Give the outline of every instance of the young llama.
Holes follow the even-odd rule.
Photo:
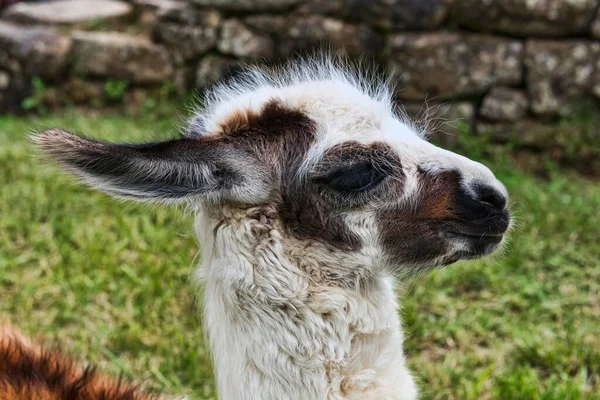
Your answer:
[[[463,259],[474,259],[490,253],[501,243],[509,225],[506,189],[484,165],[431,145],[409,121],[397,112],[388,87],[334,61],[310,60],[277,70],[250,69],[238,78],[212,88],[183,137],[161,142],[138,144],[114,144],[89,139],[54,128],[36,136],[37,143],[50,156],[89,185],[115,196],[167,204],[182,203],[195,210],[197,235],[202,246],[202,261],[196,276],[204,283],[204,322],[212,350],[219,396],[225,400],[344,399],[417,399],[417,386],[407,367],[402,348],[403,338],[394,281]]]

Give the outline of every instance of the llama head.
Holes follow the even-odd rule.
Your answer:
[[[49,130],[37,136],[37,143],[56,160],[87,183],[101,190],[120,197],[163,202],[186,202],[205,212],[234,207],[247,209],[265,206],[271,211],[263,223],[276,226],[284,236],[297,244],[319,243],[324,258],[342,254],[364,265],[404,271],[448,264],[460,259],[479,257],[489,253],[498,246],[509,226],[506,190],[489,169],[478,163],[430,144],[408,120],[396,112],[387,85],[364,77],[348,68],[336,66],[334,62],[313,60],[289,66],[279,71],[250,70],[235,80],[216,86],[206,97],[204,106],[191,121],[184,137],[163,142],[140,144],[113,144],[88,139],[60,130]]]

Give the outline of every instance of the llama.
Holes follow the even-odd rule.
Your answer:
[[[336,61],[311,59],[278,69],[251,67],[240,76],[211,89],[182,137],[160,142],[137,144],[116,144],[97,141],[54,128],[35,136],[36,143],[53,159],[91,186],[118,197],[164,204],[184,204],[196,212],[195,229],[203,250],[197,276],[204,286],[204,325],[212,351],[219,396],[225,400],[342,399],[416,399],[419,393],[403,354],[403,334],[395,288],[398,280],[464,259],[478,258],[490,253],[501,244],[510,223],[506,190],[486,166],[428,143],[422,131],[396,110],[389,85]]]

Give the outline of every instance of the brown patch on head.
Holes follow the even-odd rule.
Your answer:
[[[377,213],[377,221],[384,250],[394,264],[400,265],[413,266],[430,262],[446,254],[448,250],[447,242],[440,238],[439,225],[442,221],[450,220],[456,218],[456,198],[460,182],[460,174],[456,171],[446,171],[435,174],[418,169],[418,182],[419,188],[415,198],[408,204],[399,204],[382,210]]]
[[[460,174],[456,171],[446,171],[435,174],[426,172],[419,168],[418,171],[418,179],[421,190],[419,194],[419,205],[416,210],[418,215],[424,218],[436,220],[451,218],[455,218],[456,210],[456,193],[459,188],[460,182]]]
[[[221,123],[221,134],[229,138],[243,148],[257,157],[257,161],[266,163],[270,167],[275,168],[274,172],[283,172],[287,169],[297,167],[298,162],[305,156],[314,140],[316,127],[314,121],[300,111],[286,107],[276,100],[268,101],[259,113],[246,110],[237,110],[225,121]]]
[[[90,366],[82,368],[64,354],[57,351],[47,350],[33,344],[25,338],[9,329],[2,328],[0,332],[0,400],[78,400],[82,399],[91,400],[160,400],[158,396],[152,395],[120,379],[107,378],[98,374],[95,368]]]
[[[432,201],[427,210],[428,217],[432,219],[440,219],[449,216],[451,209],[452,204],[451,201],[452,195],[448,192],[443,192],[438,194],[440,195]]]
[[[258,115],[248,110],[239,109],[232,112],[225,121],[223,121],[219,124],[220,130],[220,134],[225,135],[230,135],[238,131],[246,130],[250,125],[252,120],[256,119]]]

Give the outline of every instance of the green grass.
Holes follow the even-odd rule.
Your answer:
[[[79,357],[99,363],[107,371],[137,379],[153,389],[174,393],[190,393],[194,399],[215,398],[214,380],[190,277],[198,247],[192,233],[190,217],[171,211],[118,202],[73,183],[72,179],[37,160],[23,134],[39,127],[60,126],[102,138],[140,140],[151,137],[163,137],[174,130],[174,120],[149,117],[96,116],[74,111],[51,117],[0,117],[0,315],[9,318],[26,332],[57,342]],[[473,139],[462,140],[463,153],[491,165],[510,190],[518,223],[504,255],[475,262],[458,263],[411,284],[401,297],[408,336],[406,347],[412,367],[422,383],[424,399],[600,399],[600,185],[551,168],[550,179],[542,180],[518,171],[512,166],[508,152]]]

